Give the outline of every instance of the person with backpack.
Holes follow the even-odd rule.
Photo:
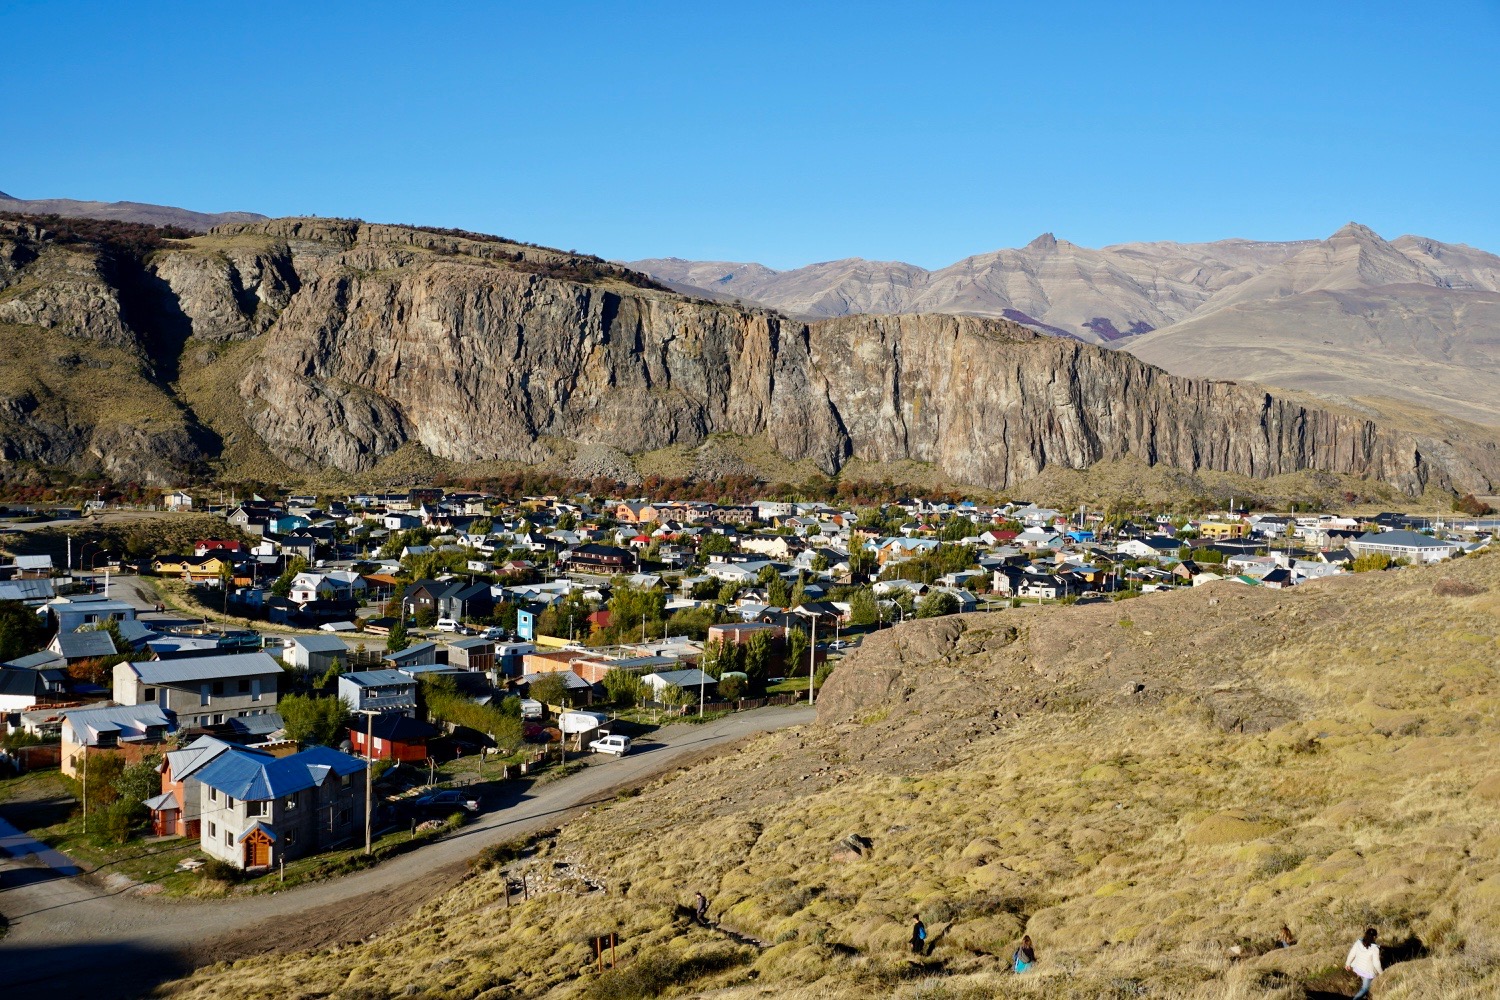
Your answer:
[[[1035,964],[1037,957],[1030,935],[1025,935],[1013,955],[1013,971],[1017,973],[1023,973],[1027,971]]]
[[[1359,976],[1363,984],[1351,1000],[1359,1000],[1367,995],[1375,978],[1383,972],[1379,948],[1376,943],[1377,931],[1374,927],[1368,927],[1362,937],[1353,944],[1346,958],[1345,969]]]
[[[922,955],[925,950],[927,938],[927,930],[919,914],[914,914],[911,935],[911,949],[913,954]]]

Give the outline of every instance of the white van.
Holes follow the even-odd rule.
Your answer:
[[[459,624],[457,620],[450,618],[439,618],[436,623],[435,627],[438,632],[455,633],[459,630]]]

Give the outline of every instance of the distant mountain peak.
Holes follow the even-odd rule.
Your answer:
[[[1369,240],[1384,242],[1382,238],[1370,228],[1356,222],[1350,221],[1330,236],[1330,240],[1346,239]]]
[[[19,200],[15,198],[0,190],[0,200],[12,201]]]
[[[1034,239],[1026,245],[1026,249],[1045,251],[1055,250],[1058,242],[1054,234],[1050,232],[1045,232]]]

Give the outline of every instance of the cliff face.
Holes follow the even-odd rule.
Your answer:
[[[1152,463],[1264,476],[1310,468],[1370,476],[1417,493],[1427,482],[1484,490],[1500,476],[1500,460],[1488,441],[1433,442],[1231,384],[1174,378],[1127,355],[1039,335],[1004,321],[944,316],[862,316],[805,324],[771,312],[703,302],[644,285],[640,277],[590,258],[459,234],[328,220],[277,220],[221,227],[205,238],[171,242],[144,259],[138,287],[118,287],[39,234],[13,239],[0,264],[0,322],[53,329],[71,338],[118,343],[145,358],[161,396],[180,411],[188,408],[175,395],[180,369],[207,363],[228,347],[249,352],[229,398],[215,398],[213,412],[234,411],[268,452],[293,469],[363,471],[412,442],[444,460],[555,460],[562,441],[639,452],[702,441],[713,432],[766,437],[788,460],[810,459],[830,473],[849,458],[929,461],[959,481],[1002,488],[1056,464],[1076,468],[1129,454]],[[0,432],[13,440],[40,432],[10,411],[0,411]]]

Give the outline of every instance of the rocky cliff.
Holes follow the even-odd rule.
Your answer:
[[[15,225],[0,244],[0,318],[20,344],[29,329],[105,344],[136,360],[180,432],[203,449],[172,455],[156,476],[167,479],[243,436],[292,470],[365,472],[400,448],[416,445],[444,460],[550,462],[577,445],[605,445],[633,453],[701,441],[715,433],[765,437],[788,460],[811,460],[830,474],[850,458],[929,461],[958,481],[1004,488],[1055,464],[1075,468],[1118,457],[1261,477],[1308,468],[1368,476],[1416,493],[1428,484],[1485,490],[1500,477],[1496,447],[1484,439],[1439,442],[1233,384],[1172,377],[1129,356],[1040,335],[1005,321],[936,315],[850,317],[808,324],[770,312],[687,298],[597,259],[466,234],[332,220],[286,219],[219,227],[203,238],[165,242],[139,257],[139,267],[95,266],[109,254]],[[12,406],[0,412],[0,437],[13,442],[41,432]],[[98,456],[49,454],[56,464],[87,469]],[[234,358],[234,379],[197,377]]]

